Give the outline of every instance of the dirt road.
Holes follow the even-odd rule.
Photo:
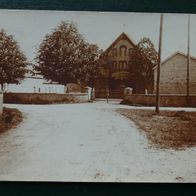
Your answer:
[[[157,150],[150,147],[145,136],[142,132],[138,130],[133,122],[114,111],[118,108],[132,108],[129,106],[123,106],[114,102],[109,104],[100,101],[95,103],[78,104],[40,105],[7,105],[7,107],[15,107],[22,111],[25,117],[23,122],[17,128],[1,134],[0,137],[0,180],[33,180],[56,181],[102,181],[106,182],[110,181],[115,182],[150,182],[154,181],[165,182],[169,182],[182,181],[187,182],[196,181],[196,148],[191,148],[185,151],[161,150]]]

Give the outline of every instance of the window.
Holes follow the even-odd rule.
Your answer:
[[[119,68],[122,69],[128,69],[127,62],[128,61],[119,61]]]
[[[112,50],[112,55],[113,57],[117,56],[117,50],[118,49],[114,48]]]
[[[113,67],[113,69],[117,69],[117,62],[115,61],[113,61],[112,69]]]
[[[121,57],[125,57],[127,55],[126,52],[127,54],[127,50],[126,46],[122,45],[120,48],[120,55]]]
[[[127,62],[125,61],[123,61],[123,69],[127,69]]]
[[[126,69],[127,65],[127,62],[125,61],[119,61],[119,69]]]
[[[118,69],[121,69],[122,63],[122,61],[119,61],[118,65]]]

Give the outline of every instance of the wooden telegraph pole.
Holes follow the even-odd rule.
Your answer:
[[[189,82],[190,67],[190,15],[188,15],[188,37],[187,52],[187,106],[189,106],[189,94],[190,94],[189,90],[189,86],[190,80]]]
[[[159,38],[159,42],[158,57],[158,63],[157,72],[157,76],[156,91],[156,113],[159,113],[160,97],[159,87],[160,83],[160,71],[161,57],[162,41],[162,34],[163,18],[163,14],[161,14],[160,19],[160,25]]]

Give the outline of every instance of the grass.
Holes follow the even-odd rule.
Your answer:
[[[12,108],[5,108],[4,106],[3,111],[3,112],[1,116],[0,117],[0,133],[8,130],[12,128],[15,128],[22,120],[23,119],[22,114],[19,110]]]
[[[151,110],[133,109],[118,109],[117,111],[121,114],[134,121],[141,131],[144,131],[148,139],[149,143],[153,146],[157,148],[172,149],[178,149],[176,150],[184,149],[188,147],[196,147],[196,112],[174,111],[161,111],[158,115],[154,113],[155,112]]]

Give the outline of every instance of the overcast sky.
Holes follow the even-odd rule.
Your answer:
[[[137,43],[143,37],[149,37],[154,44],[156,49],[158,48],[158,40],[159,30],[160,14],[144,13],[119,13],[87,12],[53,11],[6,10],[0,10],[0,28],[5,29],[7,33],[13,35],[18,42],[21,48],[25,53],[27,57],[31,62],[34,58],[37,50],[46,33],[50,33],[54,28],[58,26],[61,21],[72,21],[76,23],[79,31],[88,42],[96,44],[101,48],[106,49],[123,31],[131,38],[134,43]],[[187,14],[164,14],[162,60],[163,60],[174,52],[179,51],[187,53]],[[196,15],[191,15],[191,39],[190,52],[192,56],[196,56]]]

